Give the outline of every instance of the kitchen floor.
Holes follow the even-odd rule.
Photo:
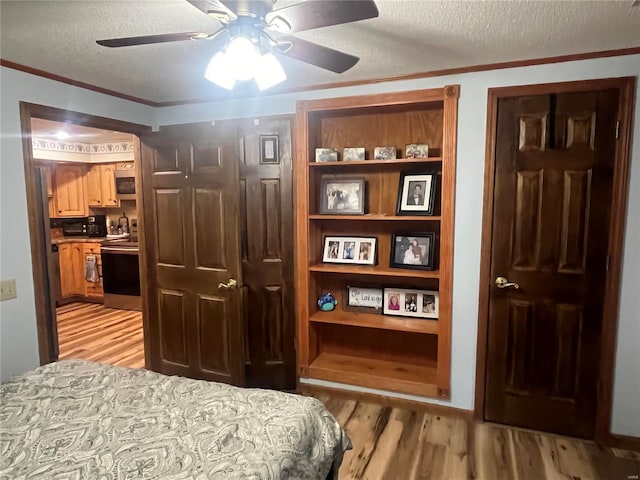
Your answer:
[[[100,304],[75,302],[70,304],[57,308],[57,316],[60,359],[83,359],[103,363],[134,368],[144,368],[144,351],[142,321],[142,312],[107,308]]]

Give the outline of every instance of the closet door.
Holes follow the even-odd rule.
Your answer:
[[[240,205],[242,272],[243,279],[242,300],[245,328],[245,346],[246,378],[248,386],[281,389],[294,389],[296,385],[295,354],[294,344],[295,326],[293,279],[293,204],[292,181],[291,119],[270,119],[262,118],[256,121],[252,119],[239,122],[238,129],[240,153]]]
[[[240,289],[234,286],[234,282],[241,286],[240,248],[238,220],[238,156],[235,132],[231,134],[221,127],[206,124],[169,127],[159,132],[142,137],[143,186],[149,334],[151,368],[162,373],[180,375],[243,385],[244,369],[242,355],[242,327],[240,313]]]

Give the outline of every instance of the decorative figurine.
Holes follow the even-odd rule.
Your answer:
[[[317,302],[319,307],[323,311],[332,311],[335,307],[338,302],[331,293],[326,293],[321,295]]]

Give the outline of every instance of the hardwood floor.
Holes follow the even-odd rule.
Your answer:
[[[111,309],[98,304],[76,302],[57,308],[58,337],[59,341],[60,359],[67,359],[72,358],[89,360],[121,366],[140,368],[144,367],[144,352],[142,322],[142,313],[136,311]]]
[[[346,454],[340,472],[340,480],[464,480],[468,479],[489,480],[620,480],[638,479],[640,474],[640,453],[600,447],[593,442],[490,424],[479,424],[460,418],[452,418],[330,396],[326,394],[313,394],[323,402],[349,434],[354,448]]]

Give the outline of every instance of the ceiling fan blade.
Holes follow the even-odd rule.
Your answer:
[[[351,55],[326,47],[294,37],[280,37],[276,46],[275,51],[281,54],[300,61],[311,64],[336,73],[342,73],[353,67],[359,61],[359,57]]]
[[[216,19],[225,24],[229,23],[233,19],[237,18],[236,14],[219,0],[186,0],[191,4],[206,14]]]
[[[100,45],[113,48],[120,47],[140,45],[170,42],[209,38],[208,34],[196,32],[187,32],[183,33],[177,33],[153,35],[120,38],[95,41]]]
[[[379,13],[374,0],[345,1],[341,0],[308,0],[308,1],[296,4],[276,10],[267,14],[266,19],[268,23],[279,17],[289,24],[292,32],[296,32],[378,17]]]

